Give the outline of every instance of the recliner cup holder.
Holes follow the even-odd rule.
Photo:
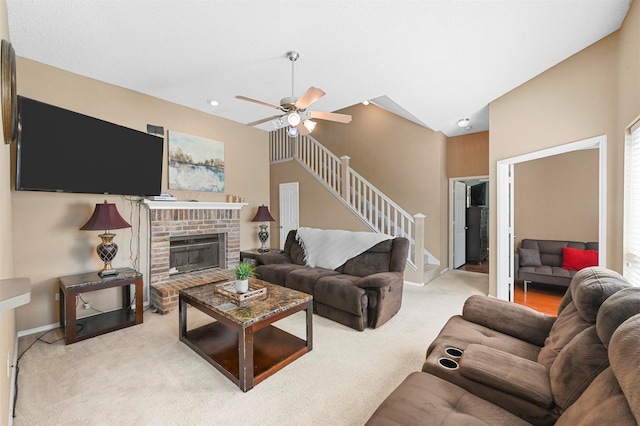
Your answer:
[[[452,358],[456,359],[461,357],[464,351],[458,348],[454,347],[447,347],[444,352]]]
[[[448,358],[442,357],[438,359],[438,364],[445,369],[454,370],[458,369],[459,365],[455,360]]]

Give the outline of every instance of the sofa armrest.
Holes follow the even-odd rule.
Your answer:
[[[382,288],[392,286],[397,286],[403,284],[402,274],[397,272],[382,272],[370,275],[364,277],[359,281],[357,285],[362,288]]]
[[[489,347],[477,344],[471,344],[465,350],[460,360],[460,374],[467,378],[531,402],[546,408],[551,408],[553,401],[548,369],[534,361],[529,360]]]
[[[264,253],[256,256],[256,266],[263,265],[275,264],[288,263],[293,263],[290,257],[286,253],[282,252],[283,253]]]
[[[540,313],[530,308],[507,301],[480,295],[472,295],[465,302],[462,315],[465,320],[481,325],[539,346],[543,346],[546,339],[556,318],[551,316]]]

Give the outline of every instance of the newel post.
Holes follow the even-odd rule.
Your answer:
[[[420,279],[419,282],[424,282],[424,276],[425,262],[424,258],[425,242],[425,220],[426,216],[422,213],[414,214],[415,232],[414,238],[415,242],[414,253],[415,253],[414,258],[415,256],[414,262],[416,266],[416,270]]]
[[[348,174],[349,164],[350,157],[345,155],[345,156],[340,157],[341,161],[341,194],[343,199],[349,203],[350,203],[349,187],[349,182],[350,178]]]

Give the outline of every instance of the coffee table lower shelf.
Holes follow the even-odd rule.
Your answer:
[[[215,367],[244,391],[240,378],[240,365],[238,333],[219,322],[214,322],[207,325],[188,331],[185,336],[181,336],[179,339]],[[257,331],[253,335],[253,386],[257,384],[308,352],[307,342],[274,326],[270,325]]]

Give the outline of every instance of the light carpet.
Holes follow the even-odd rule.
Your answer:
[[[378,329],[359,332],[316,315],[313,319],[313,350],[245,393],[179,340],[177,311],[163,316],[147,311],[144,315],[144,323],[66,346],[61,340],[53,344],[35,343],[20,359],[15,425],[112,425],[116,424],[165,425],[362,425],[392,390],[411,372],[421,370],[427,347],[450,316],[461,313],[464,300],[472,294],[487,294],[489,275],[455,270],[447,272],[423,287],[404,285],[403,306],[396,316]],[[276,323],[278,327],[303,338],[305,334],[305,317],[302,311]],[[205,323],[209,318],[194,309],[189,309],[189,329]],[[29,336],[20,341],[21,352],[28,344]],[[44,338],[53,341],[59,331],[53,331]]]

